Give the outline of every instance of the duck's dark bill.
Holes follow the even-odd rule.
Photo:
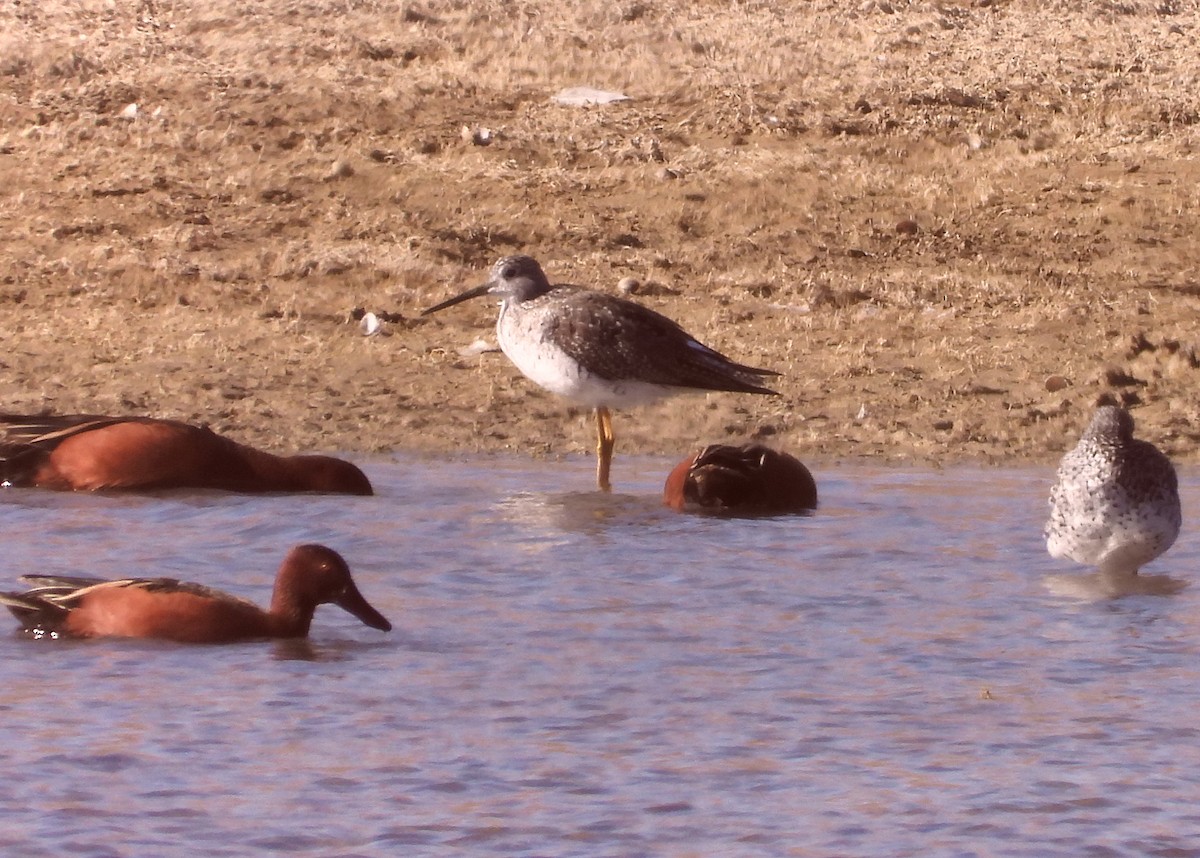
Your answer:
[[[334,603],[350,613],[368,626],[384,631],[392,630],[392,624],[381,614],[369,604],[352,583]]]

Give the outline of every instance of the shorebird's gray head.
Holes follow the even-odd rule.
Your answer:
[[[518,303],[535,298],[551,290],[551,286],[539,263],[533,257],[522,255],[502,257],[491,268],[488,281],[425,310],[420,315],[427,315],[473,298],[488,294],[498,296],[503,300]]]
[[[537,297],[551,290],[551,286],[539,263],[532,257],[524,255],[502,257],[492,266],[487,286],[490,293],[509,298],[519,303]]]
[[[1112,443],[1127,444],[1133,439],[1134,421],[1131,415],[1124,409],[1115,405],[1103,405],[1097,409],[1084,433],[1085,438]]]

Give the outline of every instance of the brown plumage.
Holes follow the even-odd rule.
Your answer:
[[[711,445],[680,462],[669,475],[664,487],[664,504],[678,510],[710,510],[734,513],[767,514],[806,511],[817,507],[817,486],[807,467],[795,457],[759,444],[751,444],[743,446]]]
[[[314,455],[280,456],[237,443],[202,427],[177,421],[142,417],[120,417],[85,415],[28,415],[0,414],[0,481],[10,485],[76,491],[198,488],[245,492],[323,492],[362,495],[374,494],[369,480],[357,466],[334,457]]]
[[[318,604],[337,604],[370,627],[389,632],[391,625],[358,591],[345,561],[337,552],[324,546],[310,544],[293,547],[278,570],[269,611],[245,600],[205,586],[164,578],[134,578],[108,580],[86,577],[22,576],[21,581],[32,586],[29,591],[0,593],[0,600],[34,636],[155,638],[186,643],[221,643],[260,638],[305,638]]]

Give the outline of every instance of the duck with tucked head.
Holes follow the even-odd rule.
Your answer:
[[[346,561],[333,548],[307,543],[291,549],[279,567],[269,609],[209,587],[166,578],[131,578],[109,580],[87,577],[24,575],[20,580],[32,588],[22,592],[0,593],[0,600],[21,623],[24,630],[36,636],[91,638],[106,637],[150,638],[187,643],[227,643],[254,639],[307,637],[316,608],[322,604],[336,604],[372,628],[390,632],[392,624],[366,601],[355,585]]]
[[[739,445],[711,445],[681,461],[671,472],[664,487],[664,504],[681,511],[710,511],[734,514],[774,514],[811,511],[817,507],[817,487],[809,469],[796,457],[760,444]]]
[[[87,415],[30,415],[0,414],[0,481],[6,485],[74,491],[122,490],[127,491],[194,488],[249,493],[280,492],[310,492],[371,495],[374,490],[364,473],[350,462],[324,455],[281,456],[240,444],[203,427],[178,421],[145,417],[118,417]]]
[[[526,377],[545,389],[573,403],[594,409],[597,428],[597,485],[603,491],[611,490],[610,471],[615,438],[612,428],[610,409],[645,404],[685,392],[722,391],[772,395],[776,392],[760,385],[763,377],[779,373],[739,364],[699,342],[672,320],[637,303],[613,295],[570,285],[551,284],[538,262],[529,256],[508,256],[495,263],[487,282],[422,311],[425,316],[478,296],[491,295],[502,299],[496,327],[500,348]]]

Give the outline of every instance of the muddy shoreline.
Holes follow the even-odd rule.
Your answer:
[[[507,451],[536,457],[589,452],[595,442],[590,418],[527,383],[493,346],[496,308],[479,301],[420,319],[420,310],[481,281],[496,257],[520,251],[537,257],[551,278],[613,291],[625,276],[643,284],[634,296],[738,361],[779,370],[778,396],[692,395],[616,417],[618,454],[679,454],[704,443],[762,440],[811,461],[1050,463],[1074,442],[1102,393],[1130,404],[1141,432],[1178,460],[1196,460],[1199,448],[1200,204],[1200,89],[1185,80],[1197,54],[1198,13],[1133,4],[1123,13],[1029,3],[802,5],[787,16],[754,4],[719,12],[699,3],[670,14],[653,6],[436,4],[345,9],[284,2],[259,15],[219,2],[128,10],[96,4],[4,8],[6,60],[0,76],[0,225],[7,239],[0,247],[0,398],[5,410],[151,414],[207,423],[239,440],[281,451]],[[583,79],[631,100],[581,109],[555,104],[552,94]],[[392,314],[376,336],[363,336],[354,309]]]

